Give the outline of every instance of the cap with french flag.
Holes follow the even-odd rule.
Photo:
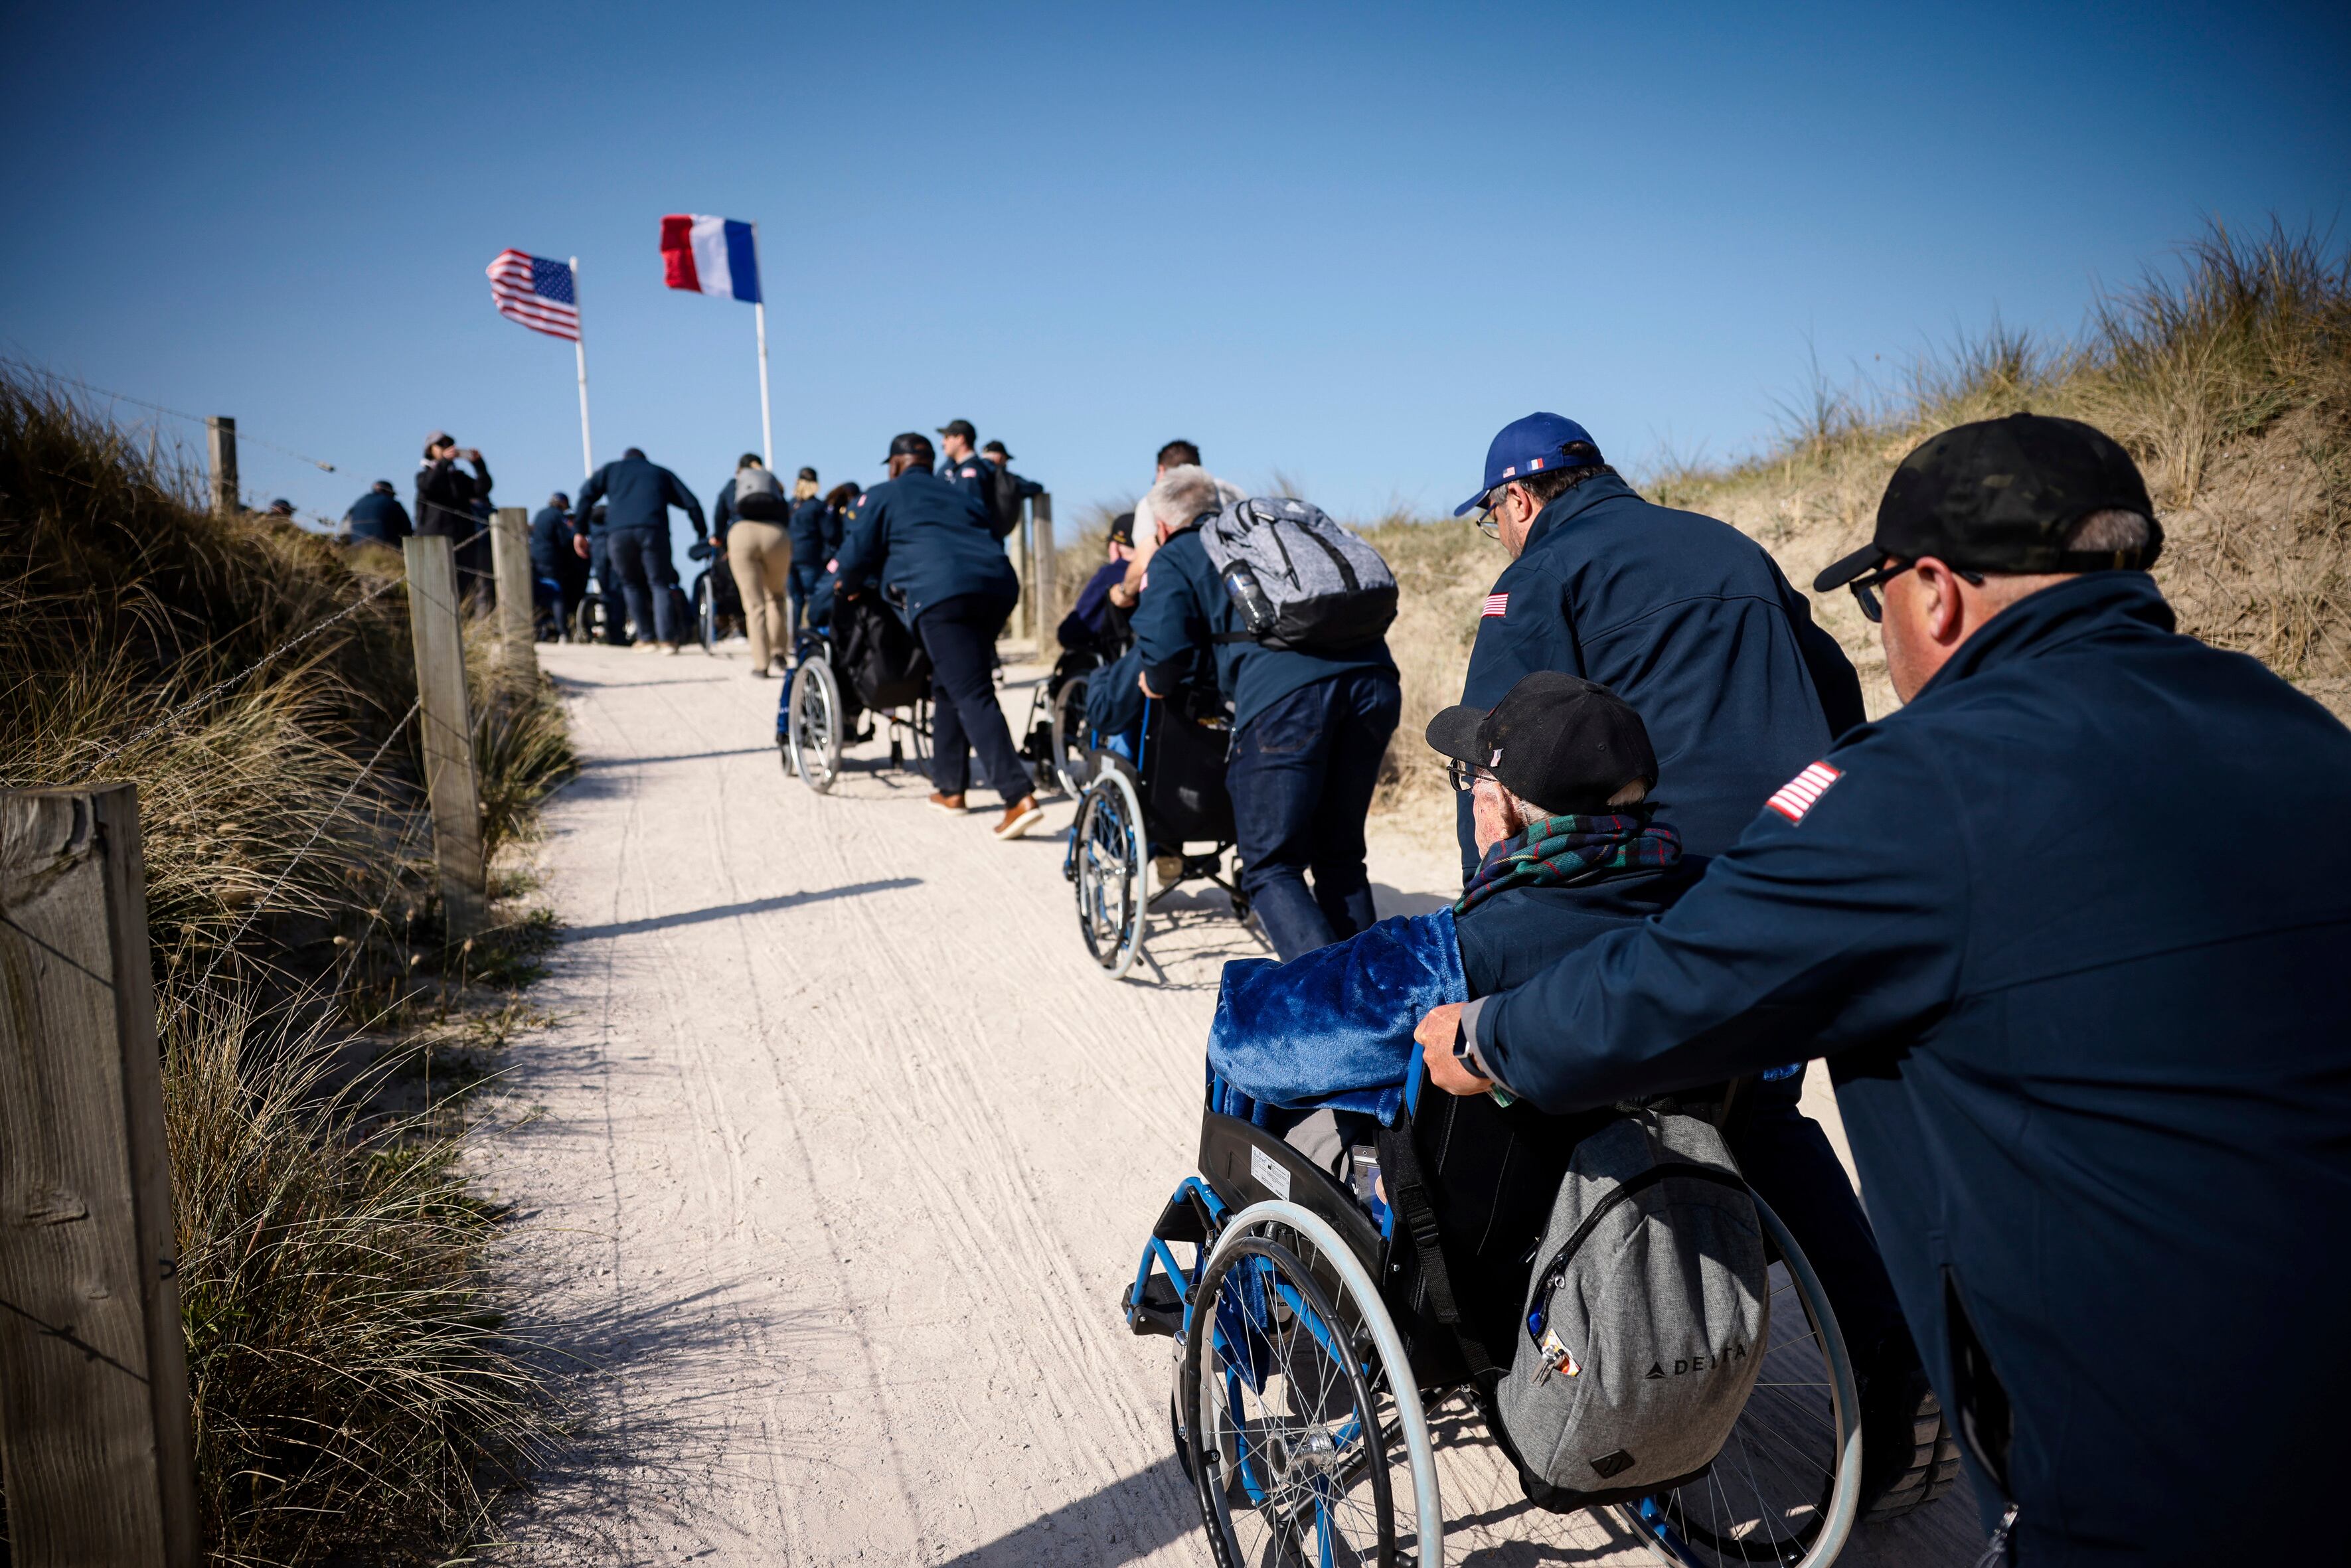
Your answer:
[[[1537,472],[1565,466],[1563,447],[1577,443],[1594,444],[1588,432],[1578,423],[1554,413],[1538,412],[1502,427],[1489,445],[1482,485],[1454,514],[1459,517],[1485,505],[1492,489]]]
[[[667,287],[757,304],[761,301],[755,236],[750,224],[709,215],[672,214],[662,217],[660,240]]]

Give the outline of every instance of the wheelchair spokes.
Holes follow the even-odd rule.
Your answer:
[[[1082,935],[1094,959],[1115,977],[1128,973],[1142,947],[1147,899],[1144,883],[1145,862],[1142,813],[1135,793],[1123,774],[1110,768],[1089,787],[1081,800],[1071,847],[1071,871]]]
[[[1199,1391],[1196,1479],[1220,1563],[1299,1567],[1344,1564],[1393,1564],[1411,1559],[1398,1552],[1388,1454],[1391,1427],[1384,1422],[1352,1330],[1304,1260],[1270,1234],[1239,1237],[1204,1273],[1198,1299],[1207,1342],[1192,1353],[1201,1364],[1190,1382]]]
[[[1860,1439],[1855,1388],[1846,1351],[1817,1279],[1775,1215],[1758,1199],[1758,1211],[1774,1245],[1766,1357],[1754,1389],[1709,1471],[1699,1480],[1623,1510],[1659,1555],[1676,1564],[1698,1568],[1749,1563],[1825,1565],[1840,1553],[1857,1508]]]

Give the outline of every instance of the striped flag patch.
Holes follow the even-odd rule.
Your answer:
[[[1509,596],[1506,591],[1489,594],[1484,602],[1481,618],[1507,618]]]
[[[1842,776],[1840,770],[1821,760],[1808,766],[1767,800],[1766,806],[1793,822],[1800,822],[1825,791]]]

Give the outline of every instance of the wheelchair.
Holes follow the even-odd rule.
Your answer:
[[[1113,979],[1123,978],[1142,954],[1149,906],[1186,881],[1206,880],[1226,890],[1237,919],[1247,920],[1251,902],[1239,886],[1238,856],[1228,878],[1225,858],[1237,848],[1232,806],[1222,781],[1232,727],[1222,703],[1188,686],[1177,700],[1147,699],[1138,755],[1132,760],[1114,750],[1092,747],[1083,754],[1084,778],[1062,873],[1073,885],[1081,933],[1096,962]],[[1155,870],[1162,884],[1156,894],[1148,893],[1146,880]],[[1079,691],[1076,718],[1082,725],[1083,690]]]
[[[1416,1062],[1397,1123],[1375,1145],[1351,1145],[1346,1126],[1374,1130],[1374,1116],[1342,1113],[1342,1152],[1328,1167],[1280,1134],[1312,1113],[1266,1108],[1210,1074],[1196,1174],[1181,1181],[1155,1226],[1120,1307],[1132,1333],[1174,1339],[1171,1433],[1219,1565],[1355,1563],[1442,1568],[1447,1524],[1437,1459],[1440,1442],[1492,1420],[1489,1387],[1471,1373],[1460,1325],[1477,1320],[1506,1378],[1535,1248],[1574,1137],[1534,1109],[1433,1092]],[[1858,1512],[1863,1444],[1855,1371],[1823,1289],[1792,1235],[1759,1196],[1754,1199],[1771,1263],[1765,1364],[1720,1452],[1700,1475],[1657,1492],[1529,1495],[1534,1509],[1601,1513],[1674,1568],[1758,1563],[1827,1568],[1844,1548]],[[1742,1085],[1727,1085],[1717,1106],[1679,1105],[1726,1121]],[[1505,1508],[1464,1521],[1488,1531]]]
[[[1061,653],[1046,680],[1034,690],[1020,756],[1072,797],[1081,793],[1089,773],[1085,702],[1091,675],[1109,661],[1103,653],[1091,648],[1066,648]]]
[[[620,606],[608,604],[600,581],[591,577],[575,611],[571,629],[574,641],[585,643],[601,643],[608,641],[610,628],[615,616],[624,618],[625,612]]]
[[[714,653],[718,643],[744,629],[744,612],[738,591],[723,556],[704,566],[695,578],[690,590],[691,623],[695,629],[696,639],[705,653]]]
[[[819,794],[829,792],[840,776],[842,747],[873,739],[878,722],[889,735],[889,766],[928,775],[931,731],[930,661],[912,634],[870,593],[838,604],[828,626],[800,631],[779,698],[777,737],[784,770]]]

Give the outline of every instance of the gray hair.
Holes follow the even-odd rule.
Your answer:
[[[2068,551],[2098,551],[2145,550],[2151,539],[2149,521],[2145,516],[2129,510],[2110,508],[2089,514],[2074,525],[2066,537],[2064,547]]]
[[[1220,509],[1221,502],[1215,479],[1198,465],[1185,465],[1168,470],[1153,486],[1147,497],[1155,521],[1171,528],[1182,528],[1202,513]]]

